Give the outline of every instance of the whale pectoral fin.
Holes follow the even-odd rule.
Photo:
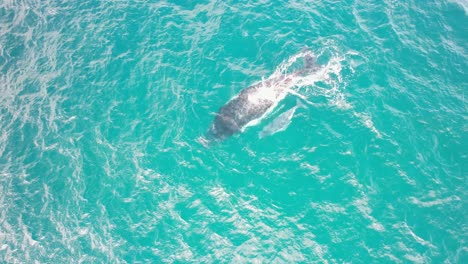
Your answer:
[[[296,98],[296,108],[306,108],[306,106],[301,102],[302,101],[298,99],[300,98]]]
[[[312,106],[315,106],[315,104],[310,101],[304,96],[291,89],[288,89],[288,93],[289,93],[296,96],[301,99],[308,104]]]

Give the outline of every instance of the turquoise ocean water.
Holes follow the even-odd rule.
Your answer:
[[[468,263],[468,181],[467,92],[468,84],[468,2],[440,0],[250,1],[131,1],[2,0],[0,4],[0,263]],[[272,75],[300,68],[304,46],[316,55],[320,70],[304,77],[292,88],[314,104],[298,107],[286,129],[260,138],[262,130],[302,99],[290,94],[258,124],[218,144],[205,147],[201,140],[219,108],[244,88]]]

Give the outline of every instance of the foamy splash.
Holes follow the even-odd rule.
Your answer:
[[[315,99],[321,97],[326,98],[327,102],[326,107],[334,107],[341,110],[348,111],[352,111],[354,117],[358,118],[359,123],[366,127],[371,131],[380,139],[382,136],[378,129],[375,127],[370,114],[353,110],[352,104],[347,101],[345,91],[347,87],[347,81],[343,74],[343,70],[345,69],[354,74],[355,68],[360,65],[354,62],[354,58],[360,55],[356,52],[352,51],[342,54],[335,48],[331,46],[323,49],[319,53],[315,53],[309,50],[303,51],[292,56],[278,66],[274,72],[267,80],[293,73],[298,67],[298,63],[302,62],[308,57],[312,57],[319,61],[326,61],[322,64],[318,63],[314,69],[310,71],[299,71],[303,74],[291,75],[292,79],[288,93],[297,96],[310,105],[320,106],[314,103]],[[277,104],[284,98],[279,99]]]

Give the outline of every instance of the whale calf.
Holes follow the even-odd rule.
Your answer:
[[[278,103],[289,93],[294,94],[306,101],[306,99],[290,89],[294,86],[294,78],[308,72],[312,71],[317,68],[311,53],[306,53],[304,58],[305,60],[305,65],[303,69],[289,74],[283,74],[278,76],[274,76],[243,89],[239,94],[235,96],[220,108],[206,134],[206,140],[209,142],[219,142],[237,133],[242,132],[245,128],[256,124],[265,116],[273,110]]]

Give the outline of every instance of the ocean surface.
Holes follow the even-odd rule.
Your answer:
[[[213,0],[130,1],[4,0],[0,1],[0,263],[468,263],[468,114],[467,109],[468,73],[468,1],[428,0],[353,0],[227,1]],[[295,79],[289,94],[255,124],[217,144],[204,144],[205,135],[219,109],[246,87],[303,68],[305,51],[315,54],[316,70]]]

